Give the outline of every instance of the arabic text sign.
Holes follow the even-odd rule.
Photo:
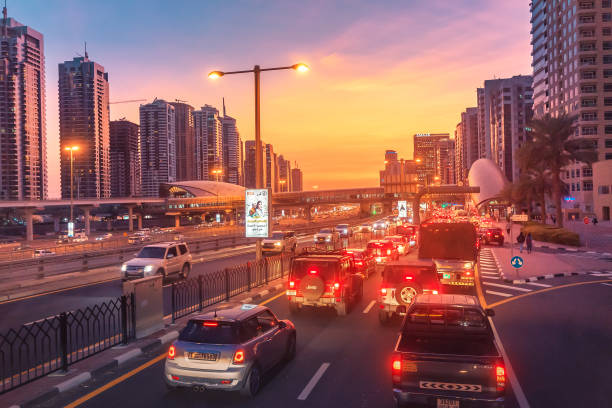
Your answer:
[[[268,210],[269,197],[267,189],[247,189],[245,195],[245,232],[247,237],[263,238],[268,237],[269,226],[268,221],[269,217]]]

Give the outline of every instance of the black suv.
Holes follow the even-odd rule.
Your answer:
[[[290,272],[288,278],[287,291],[290,313],[298,313],[302,307],[306,306],[334,308],[339,315],[345,315],[350,312],[351,307],[357,303],[363,296],[363,275],[354,272],[353,261],[351,256],[342,253],[306,252],[292,259]]]

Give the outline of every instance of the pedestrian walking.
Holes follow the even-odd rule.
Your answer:
[[[528,253],[530,254],[532,250],[533,241],[532,236],[533,235],[529,232],[526,237],[525,240]]]
[[[517,241],[520,245],[520,253],[522,253],[524,244],[525,242],[525,236],[522,231],[521,231],[519,235],[517,237]]]
[[[511,223],[509,221],[506,225],[506,227],[507,235],[510,236],[511,227]]]
[[[593,225],[596,226],[597,226],[598,221],[596,217],[594,216],[592,220]]]

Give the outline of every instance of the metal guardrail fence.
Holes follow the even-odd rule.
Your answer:
[[[179,318],[225,300],[256,287],[261,286],[272,280],[286,275],[289,270],[292,254],[282,254],[274,257],[265,257],[258,261],[250,262],[182,281],[173,283],[171,295],[172,317],[173,322]]]
[[[12,329],[0,334],[0,394],[4,393],[55,371],[62,370],[67,372],[68,366],[104,350],[134,338],[135,332],[134,295],[132,294],[88,307],[63,313],[23,325],[17,329]]]

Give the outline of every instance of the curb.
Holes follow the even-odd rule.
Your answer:
[[[105,363],[89,371],[85,371],[76,376],[54,386],[48,390],[34,396],[27,400],[23,401],[18,405],[14,405],[9,408],[23,408],[36,405],[56,396],[61,393],[74,388],[85,382],[100,376],[103,372],[114,369],[122,365],[136,357],[150,351],[155,348],[171,342],[177,338],[179,334],[178,330],[173,330],[153,339],[140,347],[133,348]],[[241,303],[248,303],[262,298],[268,295],[282,292],[285,283],[281,283],[257,293],[251,297],[240,300]]]
[[[560,277],[575,276],[588,274],[592,273],[587,271],[583,271],[581,272],[571,272],[551,274],[544,275],[517,280],[505,279],[505,275],[503,280],[507,283],[518,284],[529,282],[534,282],[536,281],[548,279]]]

